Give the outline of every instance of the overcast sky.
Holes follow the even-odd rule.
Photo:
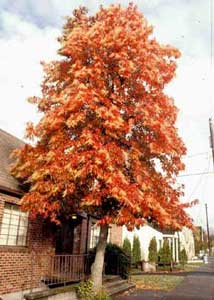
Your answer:
[[[188,174],[213,171],[212,159],[209,144],[209,132],[208,121],[209,117],[214,115],[214,97],[212,96],[210,58],[210,0],[140,0],[135,2],[147,18],[150,24],[154,25],[154,35],[161,42],[178,47],[183,54],[178,64],[177,76],[174,80],[166,89],[167,93],[174,97],[176,104],[180,111],[177,124],[180,133],[188,149],[188,153],[185,159],[186,165],[186,171],[182,174]],[[64,21],[63,17],[70,14],[72,10],[80,5],[88,7],[91,14],[97,11],[100,4],[107,6],[112,3],[120,3],[125,6],[130,1],[108,1],[54,0],[0,0],[0,90],[1,94],[0,119],[0,127],[18,137],[23,138],[26,121],[38,121],[38,115],[34,107],[26,102],[26,97],[40,94],[40,85],[42,78],[42,69],[39,62],[55,59],[58,46],[56,39],[59,35]],[[196,198],[200,199],[200,204],[190,211],[197,225],[205,225],[205,213],[204,204],[208,203],[210,224],[214,228],[214,174],[205,175],[180,177],[179,181],[185,184],[185,200],[192,200]]]

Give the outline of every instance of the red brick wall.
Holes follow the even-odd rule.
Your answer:
[[[54,247],[53,236],[44,229],[43,222],[40,220],[30,220],[29,223],[27,245],[26,247],[8,246],[0,246],[0,294],[9,293],[30,288],[37,287],[40,280],[40,276],[41,266],[45,267],[46,264],[44,260],[49,259],[49,254],[53,254],[55,250]],[[5,201],[10,203],[19,204],[19,199],[15,197],[10,196],[0,193],[0,225],[2,219],[4,204]],[[43,262],[39,264],[36,258],[40,257],[43,261]],[[37,263],[35,263],[35,258]]]

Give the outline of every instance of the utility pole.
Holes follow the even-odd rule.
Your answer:
[[[208,213],[207,204],[205,204],[206,216],[207,230],[207,238],[208,244],[209,254],[211,254],[211,248],[210,241],[209,226]]]
[[[212,118],[209,118],[209,122],[210,136],[210,146],[212,150],[213,164],[213,169],[214,167],[214,133],[213,122]]]
[[[213,166],[213,171],[214,169],[214,129],[213,122],[212,118],[209,118],[210,137],[210,145],[212,150]],[[207,231],[208,245],[209,250],[209,254],[211,254],[210,236],[209,233],[209,226],[208,213],[207,204],[205,204],[206,214]]]

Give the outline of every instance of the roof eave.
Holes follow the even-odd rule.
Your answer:
[[[1,192],[5,193],[4,192],[17,196],[22,197],[24,194],[24,192],[9,188],[10,187],[7,187],[0,185],[0,192]]]

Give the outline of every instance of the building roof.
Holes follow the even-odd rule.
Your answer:
[[[0,129],[0,189],[4,191],[11,192],[18,194],[22,194],[23,192],[18,182],[10,173],[10,166],[13,160],[9,157],[14,149],[21,148],[24,144],[25,143],[16,137]]]

